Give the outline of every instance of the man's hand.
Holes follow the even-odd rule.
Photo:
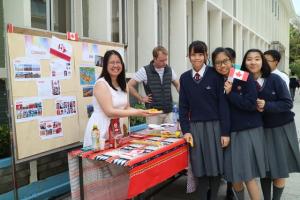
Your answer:
[[[151,103],[152,101],[152,94],[149,94],[149,95],[142,97],[144,96],[140,96],[138,100],[140,103]]]

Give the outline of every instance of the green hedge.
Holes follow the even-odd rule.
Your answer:
[[[145,117],[135,116],[134,117],[130,117],[130,126],[133,126],[146,123],[146,119]],[[145,108],[144,104],[136,104],[132,107],[140,109],[145,109]]]
[[[0,124],[0,158],[4,158],[10,156],[10,135],[9,128],[8,124]]]

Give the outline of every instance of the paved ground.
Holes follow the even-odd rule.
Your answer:
[[[163,189],[158,193],[151,198],[151,200],[181,200],[196,199],[195,194],[193,195],[188,195],[185,193],[186,185],[186,178],[187,177],[183,176],[182,177],[178,179],[174,182],[168,186]],[[287,182],[282,198],[282,200],[300,200],[300,173],[298,174],[291,174],[290,178],[288,180],[287,178]],[[296,113],[295,121],[297,126],[299,145],[300,143],[300,95],[298,90],[295,99],[293,111]],[[219,200],[225,199],[226,184],[222,183],[218,196]],[[72,199],[67,195],[62,198],[58,198],[60,199],[64,199],[65,200]],[[249,199],[248,195],[246,193],[246,199]]]

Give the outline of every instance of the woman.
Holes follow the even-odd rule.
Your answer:
[[[125,67],[121,56],[116,50],[110,50],[105,53],[103,61],[103,67],[102,72],[94,87],[93,92],[93,103],[94,111],[89,120],[85,131],[84,142],[83,147],[90,146],[92,143],[91,131],[93,127],[93,125],[97,125],[100,132],[100,138],[104,139],[108,139],[108,131],[111,119],[132,116],[142,116],[146,117],[151,115],[145,110],[139,109],[135,109],[130,107],[128,101],[126,84],[125,73]]]
[[[284,81],[277,75],[273,73],[270,73],[270,68],[262,52],[257,49],[249,49],[243,59],[242,66],[242,70],[248,71],[253,74],[254,78],[257,82],[258,97],[257,102],[257,110],[262,113],[265,139],[266,165],[266,169],[267,177],[260,180],[265,200],[275,199],[276,200],[280,199],[285,185],[285,180],[289,175],[289,173],[296,172],[300,172],[300,156],[296,130],[294,119],[294,114],[291,110],[293,103],[287,87]],[[271,199],[271,184],[273,180],[273,196]]]
[[[193,174],[198,180],[199,199],[206,199],[209,187],[211,191],[210,199],[216,199],[220,183],[220,177],[223,173],[223,152],[222,148],[226,147],[229,143],[229,111],[227,101],[223,92],[223,80],[222,76],[218,75],[213,68],[206,66],[207,56],[207,47],[205,43],[200,41],[193,41],[189,47],[189,58],[192,65],[193,69],[187,71],[181,75],[180,80],[179,105],[180,123],[182,131],[187,142],[191,143],[190,154],[190,160]]]
[[[231,120],[231,142],[228,148],[225,149],[224,158],[224,166],[225,179],[233,183],[233,187],[239,199],[244,199],[243,181],[245,182],[249,195],[252,200],[260,199],[260,194],[258,185],[254,179],[258,177],[265,177],[264,145],[263,140],[264,140],[261,114],[256,109],[256,104],[257,94],[255,82],[252,76],[249,76],[247,81],[244,81],[236,79],[232,80],[232,77],[229,77],[230,70],[233,66],[231,55],[225,48],[217,48],[212,54],[212,61],[214,67],[218,73],[224,76],[225,83],[224,88],[229,103]]]

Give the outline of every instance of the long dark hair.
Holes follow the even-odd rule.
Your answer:
[[[121,56],[116,50],[107,50],[105,54],[103,60],[103,67],[102,72],[99,78],[104,77],[104,78],[113,89],[117,91],[117,90],[112,84],[111,78],[109,73],[108,72],[108,62],[111,56],[114,55],[118,56],[121,62],[122,67],[122,71],[121,72],[118,76],[117,78],[117,82],[120,87],[122,91],[127,92],[126,89],[126,85],[125,70],[125,66]]]
[[[262,72],[262,78],[265,78],[269,76],[271,72],[271,69],[269,65],[262,52],[258,49],[249,49],[244,56],[243,59],[241,67],[241,70],[249,72],[249,71],[246,66],[246,61],[248,54],[254,52],[259,53],[262,60],[262,66],[260,71]]]

